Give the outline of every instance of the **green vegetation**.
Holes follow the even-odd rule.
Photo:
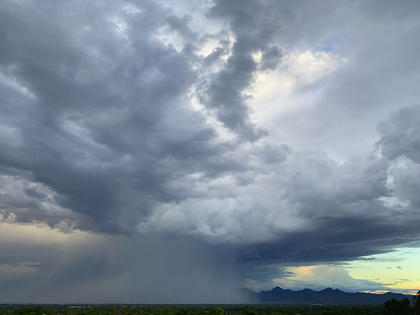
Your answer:
[[[210,314],[208,315],[224,315],[224,311],[222,307],[218,306],[216,307],[212,307],[208,313]]]
[[[404,298],[403,300],[399,301],[395,299],[390,300],[384,303],[384,315],[408,315],[412,314],[412,309],[410,305],[410,301],[408,299]]]
[[[296,305],[280,305],[266,304],[264,305],[84,305],[80,306],[70,305],[40,305],[32,306],[6,305],[0,306],[0,314],[19,315],[89,315],[103,314],[110,315],[129,315],[133,314],[142,315],[328,315],[382,315],[384,311],[384,306],[340,306]]]
[[[393,299],[388,301],[382,305],[367,306],[307,305],[287,305],[269,304],[247,305],[77,305],[0,305],[0,315],[94,315],[98,314],[113,315],[212,315],[420,315],[420,290],[413,299],[412,304],[407,298],[400,301]]]
[[[416,315],[420,315],[420,292],[419,290],[414,298],[413,297],[414,313]]]

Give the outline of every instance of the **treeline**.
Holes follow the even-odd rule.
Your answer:
[[[0,314],[17,315],[92,315],[98,314],[113,315],[217,315],[315,315],[382,315],[384,310],[384,306],[351,306],[285,305],[222,305],[218,306],[204,305],[176,305],[170,306],[154,305],[132,306],[113,306],[82,306],[78,307],[72,306],[6,306],[0,307]]]
[[[217,306],[209,305],[99,305],[85,305],[81,306],[59,305],[28,306],[12,305],[0,305],[0,315],[97,315],[101,314],[108,315],[210,315],[420,315],[420,290],[411,302],[407,299],[399,300],[393,299],[386,302],[381,306],[334,306],[312,305],[278,305],[270,304],[248,305],[221,305]]]
[[[413,299],[413,303],[411,304],[409,300],[406,298],[400,301],[395,299],[390,300],[384,303],[383,308],[383,314],[386,315],[420,315],[420,292],[419,290],[417,294]]]

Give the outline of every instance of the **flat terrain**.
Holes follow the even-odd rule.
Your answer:
[[[146,315],[150,314],[181,315],[197,315],[201,314],[216,315],[233,315],[237,314],[246,315],[262,315],[269,314],[273,315],[277,314],[304,315],[330,315],[334,314],[341,315],[350,315],[365,314],[367,315],[382,314],[383,306],[326,306],[314,305],[310,306],[306,305],[220,305],[216,306],[212,305],[2,305],[0,308],[0,314],[22,314],[40,315],[44,314],[51,315],[56,314],[67,315],[96,314],[141,314]]]

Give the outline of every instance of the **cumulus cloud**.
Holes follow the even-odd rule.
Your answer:
[[[232,254],[240,278],[258,282],[279,275],[290,277],[285,265],[347,261],[386,252],[419,240],[420,146],[419,142],[420,110],[418,105],[407,106],[419,97],[417,64],[411,64],[418,43],[411,38],[419,31],[413,13],[418,7],[391,9],[395,4],[388,3],[384,15],[372,10],[372,3],[344,2],[342,8],[329,0],[317,5],[309,1],[216,1],[166,5],[151,1],[44,3],[6,1],[0,10],[0,47],[0,218],[7,223],[47,225],[64,233],[78,231],[129,236],[147,248],[154,248],[145,241],[138,241],[138,233],[153,243],[154,237],[181,237],[180,249],[192,242]],[[265,94],[258,81],[282,77],[270,83],[273,91],[281,90],[285,99],[273,98],[269,104],[251,102],[254,94]],[[3,262],[3,267],[27,269],[43,261],[26,256],[20,260]],[[91,264],[109,274],[122,266],[104,267],[100,253]],[[76,268],[56,272],[71,275],[85,272]]]
[[[231,53],[221,70],[211,75],[200,90],[200,101],[211,109],[216,109],[217,118],[229,129],[240,134],[244,138],[253,142],[259,139],[268,132],[256,126],[251,122],[246,100],[252,96],[245,93],[251,85],[258,70],[275,69],[282,54],[277,46],[272,46],[272,36],[279,22],[278,16],[275,11],[271,11],[269,7],[258,1],[216,1],[208,13],[208,17],[226,21],[235,38]],[[261,53],[261,59],[259,63],[253,57],[253,53]]]
[[[57,4],[21,4],[9,2],[2,9],[3,28],[8,30],[8,36],[4,40],[8,51],[3,51],[1,61],[5,82],[2,86],[3,101],[1,159],[3,168],[26,171],[28,180],[50,187],[58,196],[54,200],[62,207],[91,217],[93,225],[79,228],[121,233],[130,231],[129,225],[147,215],[158,202],[175,202],[186,197],[190,192],[176,192],[166,183],[201,171],[210,177],[241,168],[235,161],[224,155],[230,150],[229,144],[218,143],[213,129],[205,121],[205,117],[191,108],[187,93],[196,76],[192,66],[185,55],[153,38],[155,32],[167,23],[168,12],[150,3],[140,3],[136,11],[126,10],[123,4],[106,8],[99,4],[75,4],[74,11],[83,10],[86,14],[67,15],[68,6]],[[53,10],[57,20],[46,22],[44,15]],[[89,12],[97,17],[91,20]],[[57,223],[52,219],[51,225]]]
[[[417,106],[403,107],[393,112],[388,119],[378,123],[377,129],[381,137],[379,141],[376,144],[381,150],[382,155],[391,160],[395,160],[399,157],[405,157],[416,163],[420,163],[420,106],[416,105]]]

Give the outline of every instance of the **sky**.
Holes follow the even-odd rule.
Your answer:
[[[5,0],[0,7],[0,303],[229,303],[244,302],[237,289],[268,290],[276,286],[295,290],[306,288],[318,290],[330,287],[346,291],[393,292],[413,293],[420,289],[420,78],[420,2],[416,0],[397,1],[385,0],[296,0],[209,0],[57,1]]]

